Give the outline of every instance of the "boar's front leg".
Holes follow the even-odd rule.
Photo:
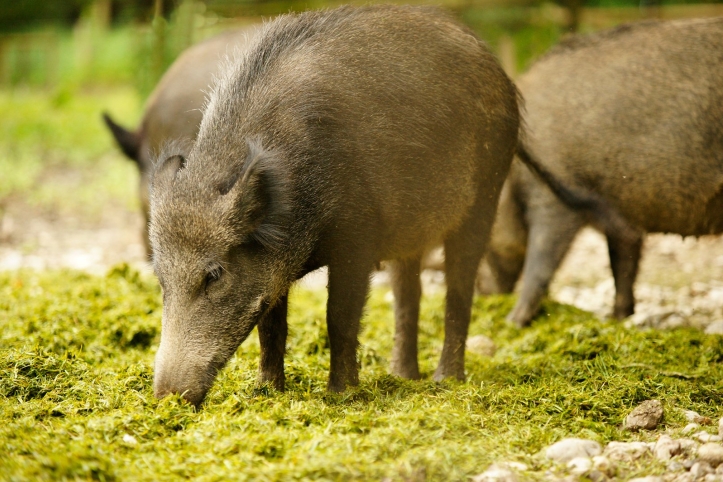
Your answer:
[[[418,363],[418,347],[417,342],[418,332],[419,309],[421,294],[420,271],[421,256],[401,260],[396,260],[390,263],[391,280],[394,296],[395,327],[394,344],[392,353],[391,372],[400,377],[411,379],[416,379],[420,378]]]
[[[330,370],[328,386],[328,391],[343,392],[347,386],[357,386],[359,381],[358,374],[357,351],[360,322],[369,289],[370,279],[375,263],[366,257],[349,253],[329,263],[328,299],[327,304],[327,327],[330,345]]]
[[[624,318],[633,314],[635,302],[633,290],[634,283],[636,278],[643,244],[643,235],[633,240],[620,239],[614,236],[608,235],[607,238],[611,268],[615,283],[616,292],[614,306],[614,316],[619,319]]]
[[[287,323],[288,292],[279,301],[259,322],[258,329],[261,353],[259,371],[259,383],[272,383],[275,389],[283,392],[285,383],[284,366],[284,360],[285,348],[288,330]]]

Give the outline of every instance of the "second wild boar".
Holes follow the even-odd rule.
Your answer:
[[[331,360],[328,389],[339,392],[358,383],[357,339],[372,272],[379,261],[390,260],[395,300],[396,331],[391,366],[393,374],[418,379],[417,332],[420,295],[420,259],[427,248],[445,244],[447,289],[444,346],[434,379],[464,378],[464,355],[476,270],[488,240],[500,192],[516,148],[519,123],[516,90],[486,46],[467,29],[437,9],[411,7],[377,6],[285,15],[265,25],[248,52],[224,72],[211,93],[196,142],[187,157],[167,152],[152,177],[150,237],[154,254],[154,269],[162,285],[164,302],[161,341],[155,362],[154,389],[157,397],[176,392],[198,406],[217,375],[256,325],[261,345],[260,380],[283,390],[289,287],[304,274],[323,266],[329,266],[327,321]]]
[[[620,319],[634,313],[634,286],[645,232],[677,233],[684,236],[713,234],[723,232],[723,18],[668,21],[654,21],[627,25],[586,37],[575,37],[554,48],[519,79],[518,86],[526,100],[524,118],[527,133],[524,149],[564,184],[596,193],[638,231],[636,236],[626,236],[612,230],[606,230],[610,261],[615,283],[614,315]],[[579,229],[593,221],[585,210],[572,209],[558,199],[527,166],[515,160],[501,196],[499,210],[486,259],[493,276],[492,291],[510,292],[522,272],[522,284],[519,300],[508,318],[518,326],[527,325],[533,318],[553,276]]]

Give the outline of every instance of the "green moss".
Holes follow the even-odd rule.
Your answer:
[[[686,422],[678,409],[691,409],[716,418],[723,403],[721,380],[722,338],[690,330],[631,331],[614,322],[600,322],[585,312],[549,301],[533,326],[522,331],[509,327],[503,319],[515,300],[505,296],[476,299],[471,333],[491,336],[500,348],[493,359],[467,354],[467,382],[433,383],[429,378],[439,357],[442,342],[443,296],[434,294],[423,301],[419,357],[425,378],[421,381],[405,381],[388,375],[393,323],[387,289],[375,289],[370,298],[361,339],[361,386],[338,396],[325,391],[329,358],[324,320],[325,293],[297,288],[292,294],[286,393],[255,385],[259,346],[252,336],[219,377],[201,411],[194,410],[175,396],[158,401],[152,395],[152,365],[160,330],[160,297],[157,282],[121,265],[102,278],[70,271],[0,273],[0,479],[164,480],[185,477],[203,480],[372,480],[390,476],[394,479],[464,480],[500,460],[519,460],[540,471],[548,465],[534,454],[549,443],[573,435],[605,441],[634,439],[653,440],[657,433],[630,434],[619,429],[626,414],[643,399],[659,398],[667,413],[660,430],[679,430]],[[630,475],[661,472],[664,467],[650,458],[630,468]]]

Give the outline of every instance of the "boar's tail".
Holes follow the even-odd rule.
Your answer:
[[[517,155],[553,192],[560,200],[574,210],[590,212],[595,220],[604,231],[606,235],[632,241],[640,238],[640,230],[631,225],[613,206],[597,193],[577,187],[564,185],[533,156],[525,148],[522,142],[518,142]]]
[[[128,157],[138,163],[140,162],[140,151],[141,137],[139,133],[130,131],[115,123],[107,113],[103,113],[102,116],[105,123],[108,127],[122,151]]]

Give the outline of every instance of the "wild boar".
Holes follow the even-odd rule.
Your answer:
[[[147,229],[149,218],[149,205],[148,190],[149,178],[152,171],[152,161],[167,143],[177,141],[189,143],[195,139],[200,125],[205,97],[227,54],[237,49],[243,50],[255,32],[255,27],[248,27],[223,33],[195,45],[184,51],[169,68],[149,97],[140,127],[134,131],[130,131],[115,123],[107,113],[103,115],[104,120],[123,153],[137,164],[139,171],[139,193],[141,206],[145,220],[143,235],[147,256],[151,255]]]
[[[305,274],[322,266],[329,266],[327,321],[331,360],[328,389],[338,392],[358,383],[357,340],[372,270],[382,260],[390,260],[395,301],[396,331],[390,371],[402,377],[418,378],[417,329],[421,291],[419,277],[420,259],[426,248],[445,244],[447,289],[444,346],[434,379],[464,378],[464,355],[476,269],[484,253],[501,189],[517,144],[519,121],[516,90],[486,46],[464,27],[438,9],[395,6],[372,6],[286,15],[266,24],[244,56],[230,62],[211,92],[196,141],[187,157],[169,151],[161,157],[151,182],[150,234],[154,268],[163,289],[164,307],[161,340],[155,363],[154,388],[157,397],[176,392],[199,406],[218,373],[257,324],[261,348],[260,379],[283,391],[289,286]]]
[[[627,25],[586,37],[573,37],[554,48],[519,79],[518,86],[526,100],[524,119],[527,135],[523,149],[566,186],[596,193],[625,219],[637,234],[630,236],[615,230],[605,230],[616,291],[613,314],[620,319],[634,313],[633,290],[645,232],[677,233],[684,236],[714,234],[723,231],[723,37],[723,18],[668,21],[653,21]],[[508,318],[519,326],[527,325],[538,310],[539,303],[578,230],[593,221],[589,211],[573,209],[563,202],[524,164],[514,161],[502,194],[486,260],[493,275],[493,290],[510,292],[522,272],[521,294]]]

